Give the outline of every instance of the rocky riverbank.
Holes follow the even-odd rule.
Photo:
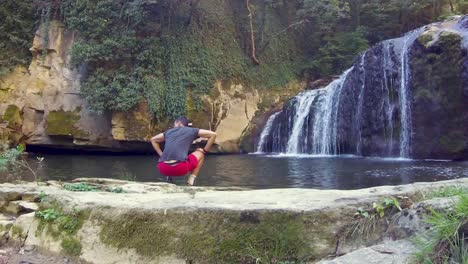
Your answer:
[[[342,255],[359,249],[371,258],[377,259],[371,254],[381,247],[383,256],[407,258],[411,255],[411,248],[404,246],[405,252],[399,250],[406,241],[400,241],[428,228],[423,219],[428,209],[449,207],[452,203],[450,199],[437,199],[427,202],[425,194],[443,186],[468,186],[468,179],[431,183],[420,183],[398,186],[387,186],[350,191],[301,189],[250,190],[235,188],[182,187],[163,183],[141,183],[103,179],[78,179],[73,183],[61,183],[52,181],[42,184],[29,183],[0,185],[0,206],[3,217],[0,223],[3,246],[13,244],[55,254],[60,254],[72,260],[94,263],[188,263],[248,263],[288,260],[298,263],[302,260],[312,263],[324,258]],[[366,222],[365,214],[374,214],[372,203],[382,206],[382,213],[373,216],[372,228],[367,230],[358,228],[360,223]],[[389,199],[398,203],[386,207]],[[323,263],[354,263],[329,261]],[[359,248],[370,246],[368,250]]]

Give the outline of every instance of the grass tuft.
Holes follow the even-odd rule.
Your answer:
[[[431,209],[431,214],[426,221],[431,225],[431,229],[415,238],[415,242],[419,249],[415,256],[415,263],[434,264],[453,264],[457,263],[468,264],[468,248],[465,243],[468,238],[468,191],[463,187],[455,188],[444,187],[444,189],[438,190],[434,193],[438,195],[446,195],[453,196],[452,194],[458,193],[459,199],[453,209],[440,212]],[[446,196],[437,196],[441,198]]]

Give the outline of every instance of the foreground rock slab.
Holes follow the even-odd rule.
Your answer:
[[[383,197],[416,197],[423,192],[444,186],[468,186],[468,179],[463,179],[431,183],[420,183],[398,186],[386,186],[357,190],[342,191],[338,190],[289,189],[249,190],[238,188],[202,187],[185,187],[162,183],[142,183],[103,179],[78,179],[74,182],[101,186],[99,190],[120,189],[121,194],[107,191],[75,192],[65,190],[61,183],[52,181],[43,185],[31,184],[0,184],[0,197],[4,202],[4,207],[24,201],[36,200],[41,195],[41,210],[48,209],[47,216],[40,217],[33,213],[20,215],[10,229],[9,236],[26,246],[72,256],[78,260],[93,263],[202,263],[251,263],[252,259],[265,258],[274,259],[271,248],[277,246],[286,252],[295,252],[296,256],[312,256],[311,262],[335,254],[345,254],[357,249],[382,243],[386,239],[403,239],[422,226],[410,217],[424,211],[424,206],[415,208],[405,216],[400,217],[394,222],[402,226],[389,226],[384,218],[369,239],[340,240],[346,229],[355,219],[357,208],[372,208],[372,203],[381,201]],[[370,257],[372,251],[364,251]],[[392,244],[392,248],[398,249],[397,245]]]

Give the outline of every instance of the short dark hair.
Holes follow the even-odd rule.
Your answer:
[[[179,117],[174,120],[174,123],[179,122],[183,125],[186,126],[190,125],[189,124],[189,120],[184,116],[181,116]]]

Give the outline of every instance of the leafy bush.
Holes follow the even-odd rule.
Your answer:
[[[34,12],[34,7],[31,0],[2,0],[0,7],[0,77],[4,74],[12,70],[15,66],[20,65],[26,66],[30,63],[31,57],[29,50],[34,33],[36,16]]]
[[[40,181],[37,171],[44,159],[43,157],[37,157],[37,165],[35,169],[30,163],[27,159],[27,157],[23,157],[24,149],[23,145],[19,145],[15,148],[9,149],[0,154],[0,174],[4,174],[8,180],[21,180],[22,176],[25,171],[29,171],[33,176],[36,182]]]

